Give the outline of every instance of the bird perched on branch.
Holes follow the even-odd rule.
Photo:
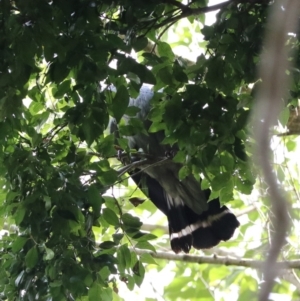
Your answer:
[[[172,250],[176,253],[183,252],[188,253],[192,246],[196,249],[210,248],[216,245],[222,240],[226,241],[231,238],[239,223],[234,214],[225,206],[220,207],[219,199],[215,199],[208,202],[210,194],[210,190],[201,190],[200,182],[191,174],[184,179],[180,181],[178,174],[183,164],[176,163],[170,159],[166,158],[166,153],[171,150],[176,152],[176,147],[167,145],[161,143],[165,136],[163,131],[147,134],[141,133],[127,137],[130,149],[141,150],[152,158],[142,166],[139,170],[131,171],[131,176],[137,186],[143,190],[158,209],[159,209],[167,216],[169,224],[169,231]],[[149,85],[143,85],[140,90],[139,96],[135,99],[130,99],[129,106],[135,106],[141,110],[135,116],[143,122],[147,130],[152,122],[146,118],[151,109],[150,102],[154,94]],[[118,127],[116,120],[112,119],[109,127],[111,132],[117,133]],[[125,123],[129,123],[130,117],[124,115]],[[163,157],[167,159],[161,162],[155,159]]]

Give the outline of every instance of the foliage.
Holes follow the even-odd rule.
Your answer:
[[[165,143],[178,143],[180,150],[174,159],[185,164],[180,174],[183,179],[188,173],[203,174],[202,186],[212,188],[212,196],[219,195],[222,202],[226,203],[235,198],[232,207],[241,208],[240,194],[250,194],[256,181],[256,172],[247,164],[252,142],[247,133],[247,120],[253,101],[253,92],[250,88],[257,82],[256,71],[269,4],[268,1],[233,1],[221,6],[214,25],[204,26],[206,0],[193,1],[189,8],[176,1],[113,1],[99,0],[46,1],[16,1],[2,0],[0,4],[0,21],[2,32],[0,39],[0,137],[1,225],[5,230],[1,243],[0,300],[118,300],[118,286],[124,284],[131,290],[142,284],[145,274],[145,266],[151,270],[155,261],[149,256],[136,254],[135,249],[156,250],[150,242],[156,235],[141,230],[142,222],[131,212],[132,206],[126,201],[134,191],[125,175],[119,177],[113,136],[105,133],[110,115],[120,121],[124,113],[134,116],[136,111],[128,106],[129,96],[136,97],[143,82],[154,85],[153,108],[149,117],[153,122],[150,131],[165,130],[166,136]],[[178,276],[165,291],[166,300],[196,300],[200,294],[203,300],[212,300],[213,292],[208,290],[209,286],[222,288],[224,296],[227,286],[234,285],[239,286],[240,300],[249,300],[258,287],[258,281],[247,271],[225,267],[185,265],[181,263],[173,268]],[[176,55],[168,42],[169,26],[185,16],[196,34],[203,33],[205,48],[199,46],[199,55],[195,64]],[[299,94],[299,54],[292,76],[294,82],[289,101],[295,102]],[[121,123],[120,130],[124,135],[144,130],[135,118],[127,127]],[[105,191],[121,182],[127,187],[126,194],[108,196]],[[141,215],[153,215],[155,210],[148,201],[135,210]],[[242,252],[242,256],[255,257],[260,244]],[[248,236],[248,219],[241,228],[240,240]],[[292,36],[289,41],[297,51],[300,43]],[[126,138],[121,138],[118,143],[128,152]],[[259,214],[256,210],[249,215],[249,220],[256,220]],[[290,292],[285,282],[280,288],[282,293]],[[144,51],[150,42],[155,51]],[[163,237],[160,246],[170,248]],[[110,85],[116,86],[116,93],[106,87]],[[143,198],[142,192],[136,192],[135,196]],[[292,149],[293,141],[289,141],[288,150]],[[261,237],[267,240],[267,233],[261,233]],[[284,177],[285,172],[278,168],[278,172]],[[238,249],[238,243],[228,242]],[[183,36],[180,45],[186,45]],[[131,55],[134,50],[137,55],[136,59]],[[179,22],[173,29],[181,28]],[[180,287],[185,287],[178,297]],[[266,208],[262,208],[262,214],[266,214]]]

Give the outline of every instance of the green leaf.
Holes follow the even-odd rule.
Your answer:
[[[227,183],[230,179],[230,174],[229,173],[225,173],[215,176],[211,183],[211,186],[214,191],[219,191],[221,188],[225,187]]]
[[[60,62],[56,60],[53,64],[50,65],[49,73],[50,75],[51,80],[57,83],[59,83],[63,81],[66,78],[70,71],[65,63],[66,62]]]
[[[103,185],[111,185],[115,183],[118,179],[118,174],[116,170],[112,169],[105,171],[101,173],[99,173],[98,177],[100,181]]]
[[[133,106],[129,106],[126,110],[125,114],[132,117],[136,116],[137,113],[140,112],[140,108]]]
[[[133,238],[138,241],[140,242],[145,241],[152,240],[157,238],[156,236],[150,233],[146,233],[142,232],[139,231],[139,232],[132,236],[132,238]]]
[[[104,202],[104,201],[100,194],[99,189],[97,189],[96,185],[91,185],[88,189],[88,200],[89,202],[92,206],[93,210],[97,217],[97,213],[99,213],[100,215],[101,206]]]
[[[27,253],[25,257],[25,263],[28,268],[34,268],[38,261],[38,252],[36,246],[35,246],[31,248]]]
[[[55,92],[53,96],[58,99],[63,97],[67,92],[71,92],[70,91],[71,80],[67,80],[61,83],[57,86],[57,90]]]
[[[246,161],[247,157],[245,150],[245,147],[243,143],[240,139],[236,138],[234,144],[234,152],[237,157],[243,161]]]
[[[39,113],[45,109],[44,105],[42,103],[33,101],[33,103],[32,101],[29,108],[31,113],[34,114],[34,115]]]
[[[201,188],[202,190],[209,189],[211,184],[210,183],[205,177],[201,182]]]
[[[174,65],[173,66],[173,74],[175,79],[179,82],[185,83],[188,82],[188,78],[186,74],[183,70],[185,70],[179,65],[178,61],[175,61]]]
[[[165,67],[163,68],[162,68],[158,71],[157,76],[164,84],[168,85],[172,85],[173,83],[173,78],[171,69],[169,67]]]
[[[155,133],[159,131],[167,129],[166,128],[166,127],[165,123],[159,122],[153,122],[148,130],[149,133]]]
[[[82,125],[82,129],[84,134],[84,138],[89,146],[93,143],[95,138],[94,135],[94,130],[93,125],[91,121],[91,118],[90,120],[86,119]]]
[[[24,206],[20,205],[19,205],[14,215],[14,218],[17,225],[19,225],[23,220],[25,216],[26,212],[26,208]]]
[[[66,210],[60,209],[56,211],[60,217],[61,217],[67,220],[71,220],[77,222],[78,222],[77,216],[76,212],[77,214],[76,210],[72,210],[75,208],[70,207],[69,210]]]
[[[289,139],[286,143],[287,144],[285,144],[288,151],[291,152],[295,150],[297,145],[295,141]]]
[[[215,156],[217,149],[218,148],[214,145],[208,145],[201,153],[201,157],[203,165],[206,167],[207,166],[211,163]]]
[[[130,268],[131,266],[131,255],[130,250],[129,250],[127,245],[125,244],[126,245],[122,245],[119,249],[119,251],[122,255],[125,260],[125,268]]]
[[[138,242],[135,246],[135,248],[139,249],[143,249],[150,250],[154,252],[156,252],[156,250],[153,245],[152,245],[147,241],[140,241],[142,242]]]
[[[123,239],[124,235],[123,233],[116,233],[112,235],[114,243],[117,244],[119,244],[122,239]]]
[[[130,251],[127,246],[126,244],[124,245],[123,245],[117,250],[117,254],[118,266],[121,272],[123,271],[124,273],[124,270],[130,268],[131,264],[131,256]]]
[[[205,79],[209,88],[214,89],[218,88],[225,80],[224,75],[225,77],[224,63],[225,62],[218,57],[211,60]]]
[[[118,73],[121,74],[127,74],[131,72],[137,75],[140,79],[142,83],[146,83],[155,85],[156,83],[156,79],[153,74],[147,67],[143,65],[138,63],[131,58],[125,57],[123,57],[123,58],[119,60]]]
[[[159,41],[157,44],[157,49],[160,56],[166,57],[171,61],[173,61],[175,58],[175,56],[172,50],[172,49],[169,44],[165,42]]]
[[[115,212],[117,215],[120,211],[120,210],[117,203],[116,204],[116,199],[113,197],[105,195],[104,197],[103,195],[103,197],[105,201],[106,208],[108,208]]]
[[[50,210],[51,208],[51,197],[50,197],[46,195],[43,196],[43,202],[44,200],[46,210]]]
[[[28,238],[20,236],[18,236],[16,240],[13,243],[11,247],[12,247],[13,254],[14,253],[16,253],[20,251],[28,240]]]
[[[253,184],[249,181],[243,180],[237,177],[235,177],[235,188],[242,193],[247,195],[251,194],[253,188]]]
[[[50,249],[46,247],[45,250],[45,254],[43,258],[45,260],[49,260],[53,259],[55,254],[54,254],[53,250]]]
[[[7,202],[11,202],[13,200],[18,196],[21,194],[19,192],[9,191],[6,196],[6,200]]]
[[[226,169],[227,172],[230,173],[233,171],[235,164],[233,156],[230,153],[226,152],[222,152],[220,156],[221,165],[223,165]]]
[[[106,242],[101,242],[103,243],[99,244],[99,248],[102,249],[110,249],[115,247],[116,245],[116,243],[112,241],[104,241]]]
[[[99,272],[99,274],[103,281],[106,281],[110,275],[111,273],[111,272],[107,266],[103,267]]]
[[[139,287],[142,283],[144,278],[145,273],[145,269],[141,261],[138,261],[133,269],[134,273],[133,278],[134,276],[135,282]]]
[[[126,150],[128,147],[128,140],[125,138],[118,138],[118,140],[117,138],[118,144],[121,148],[121,149]]]
[[[289,107],[285,107],[281,112],[279,116],[279,122],[280,122],[282,126],[286,126],[288,122],[290,115],[290,109]]]
[[[177,151],[175,157],[174,155],[173,161],[177,163],[181,163],[185,162],[186,158],[186,156],[185,152],[184,152],[180,150],[181,151]]]
[[[114,98],[113,99],[111,107],[112,114],[115,118],[117,122],[118,123],[124,114],[128,106],[129,102],[129,95],[127,90],[125,86],[124,85],[120,85],[122,86],[118,87],[117,91]]]
[[[226,185],[226,186],[221,189],[220,192],[219,197],[220,195],[220,202],[221,204],[225,204],[230,201],[233,200],[233,190],[234,184],[233,186],[233,181],[231,178]]]
[[[102,211],[102,215],[106,222],[110,224],[110,225],[117,226],[119,225],[119,219],[115,212],[108,208],[104,208]]]
[[[157,265],[156,261],[154,259],[150,254],[145,253],[140,255],[140,260],[144,263],[150,264],[154,264]]]
[[[49,276],[51,280],[54,280],[57,276],[58,273],[56,267],[52,266],[54,265],[49,265],[46,271],[47,275]]]
[[[190,172],[189,168],[185,165],[184,166],[183,165],[179,171],[179,180],[182,180],[186,178],[190,173]]]
[[[234,41],[232,35],[228,34],[224,34],[221,36],[220,43],[225,44],[229,44],[233,42]]]
[[[156,84],[156,79],[153,74],[146,66],[138,64],[139,65],[136,65],[133,71],[141,80],[142,82],[147,84],[154,85]]]
[[[112,301],[113,297],[112,295],[112,291],[110,287],[104,287],[102,291],[101,297],[101,301]]]
[[[214,30],[215,29],[211,26],[206,26],[206,25],[201,29],[201,33],[206,37],[207,37],[207,39],[211,36]]]
[[[102,291],[102,286],[98,283],[94,282],[94,283],[90,288],[88,292],[89,301],[97,301],[101,300],[100,297],[101,299]]]
[[[121,217],[124,224],[124,225],[139,229],[141,227],[142,223],[139,219],[140,218],[135,217],[128,213],[126,213],[121,216],[123,217]]]
[[[145,49],[148,44],[148,39],[145,37],[139,37],[134,41],[133,45],[132,45],[135,51],[138,52],[144,49]]]
[[[277,177],[280,182],[283,183],[286,177],[284,167],[282,166],[278,166],[277,169]]]

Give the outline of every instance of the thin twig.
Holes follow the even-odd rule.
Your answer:
[[[159,165],[164,164],[168,161],[170,161],[170,158],[166,157],[162,157],[164,158],[157,158],[156,160],[150,159],[146,159],[134,162],[131,163],[121,168],[116,172],[118,172],[118,176],[120,177],[124,174],[131,171],[136,169],[139,168],[139,171],[135,172],[137,173],[145,171],[147,168],[152,167]],[[145,167],[143,168],[141,170],[141,167]]]
[[[49,145],[53,139],[67,124],[67,122],[64,122],[64,123],[56,125],[48,134],[47,136],[45,145]]]
[[[235,216],[238,217],[242,216],[249,213],[257,210],[257,207],[253,205],[251,205],[246,208],[237,212],[235,212]]]

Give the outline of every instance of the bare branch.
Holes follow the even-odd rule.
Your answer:
[[[233,258],[221,256],[209,256],[187,255],[181,255],[172,253],[164,252],[153,252],[139,249],[135,249],[136,254],[139,255],[146,254],[150,254],[153,258],[160,259],[176,261],[193,263],[204,264],[211,264],[231,266],[247,267],[256,269],[260,269],[264,263],[263,261],[255,260],[248,258]],[[275,263],[275,269],[300,269],[300,260],[293,260],[291,261],[284,261]]]
[[[281,248],[285,242],[285,238],[288,227],[288,217],[286,201],[279,188],[269,160],[270,150],[270,142],[269,129],[275,124],[282,106],[282,99],[286,96],[288,84],[288,78],[285,71],[289,69],[288,58],[288,48],[286,44],[289,32],[295,32],[297,28],[297,22],[300,6],[299,0],[279,0],[274,2],[268,23],[268,29],[265,41],[265,49],[261,56],[260,75],[262,79],[262,83],[253,112],[253,117],[254,137],[257,143],[257,161],[262,170],[267,184],[269,188],[269,194],[273,213],[272,220],[274,228],[271,241],[270,247],[266,261],[263,267],[264,281],[259,296],[260,301],[267,300],[273,286],[273,283],[280,265],[276,264]]]

